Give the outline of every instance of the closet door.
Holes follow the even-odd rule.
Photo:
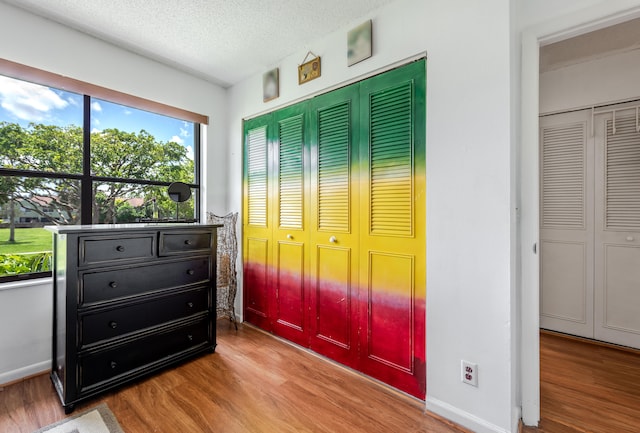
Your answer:
[[[307,214],[309,205],[307,187],[309,182],[305,178],[308,165],[308,146],[305,146],[306,120],[306,103],[300,103],[280,110],[274,113],[274,170],[272,174],[274,188],[273,239],[273,275],[272,284],[275,291],[271,310],[272,328],[275,333],[301,345],[308,346],[307,316],[305,312],[306,296],[305,288],[308,257],[308,225]]]
[[[593,238],[593,184],[594,154],[590,126],[591,112],[589,110],[544,117],[540,119],[540,266],[540,326],[543,328],[585,337],[592,338],[594,333]]]
[[[244,122],[244,175],[243,224],[243,289],[244,319],[248,322],[256,325],[266,330],[270,330],[270,314],[269,309],[271,292],[270,287],[270,278],[272,258],[272,214],[270,205],[271,187],[269,178],[270,166],[269,162],[271,155],[269,137],[271,133],[271,115],[267,115]]]
[[[359,149],[360,203],[359,309],[360,333],[360,365],[362,371],[415,396],[425,398],[425,299],[426,295],[425,206],[426,185],[425,180],[425,85],[425,62],[418,62],[406,67],[377,76],[362,83],[360,87],[360,145]]]
[[[315,351],[352,367],[356,365],[358,321],[357,308],[359,213],[357,165],[357,153],[358,85],[348,87],[312,99],[310,116],[311,120],[310,138],[311,164],[310,170],[311,200],[310,266],[309,297],[310,347]]]
[[[626,109],[596,116],[596,146],[597,150],[596,177],[596,188],[595,299],[595,338],[640,349],[640,121],[637,108]]]

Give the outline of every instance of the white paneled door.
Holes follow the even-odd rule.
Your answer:
[[[540,211],[541,294],[540,305],[540,323],[543,328],[628,346],[640,348],[640,117],[636,116],[636,107],[620,106],[613,109],[599,110],[586,110],[541,117],[540,122]]]
[[[594,226],[593,215],[593,146],[589,146],[590,118],[585,111],[540,118],[541,155],[540,160],[540,194],[541,198],[540,209],[540,258],[541,286],[540,295],[541,327],[580,336],[592,338],[594,326],[593,247]]]
[[[596,200],[595,217],[596,222],[595,239],[595,314],[596,326],[594,331],[596,339],[633,347],[640,348],[640,117],[637,108],[619,111],[611,111],[595,116],[595,139],[596,157],[595,196]]]

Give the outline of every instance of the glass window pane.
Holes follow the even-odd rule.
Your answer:
[[[26,170],[77,174],[82,172],[82,149],[83,97],[80,95],[3,76],[0,76],[0,165],[5,168],[14,168]]]
[[[176,209],[178,213],[178,219],[185,220],[195,220],[194,199],[198,193],[198,189],[192,189],[191,197],[187,201],[177,204],[168,197],[167,187],[114,182],[94,182],[93,194],[94,198],[93,223],[114,224],[157,221],[166,222],[176,220]]]
[[[97,99],[91,99],[91,124],[92,174],[96,176],[168,182],[180,181],[191,184],[195,183],[194,146],[194,123],[169,117]]]
[[[0,180],[0,277],[50,271],[50,261],[52,245],[52,235],[42,227],[46,225],[55,225],[78,224],[80,219],[80,186],[79,181],[60,179],[51,179],[2,176]]]

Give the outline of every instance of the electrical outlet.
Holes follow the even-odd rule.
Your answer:
[[[461,363],[461,378],[463,382],[476,387],[478,386],[478,369],[477,364],[462,360]]]

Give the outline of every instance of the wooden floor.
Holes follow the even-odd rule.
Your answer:
[[[541,420],[539,428],[525,428],[522,433],[640,433],[640,351],[621,349],[549,333],[542,332],[540,337],[541,391]]]
[[[126,433],[172,432],[186,433],[201,432],[408,432],[459,433],[465,430],[424,412],[424,403],[390,389],[248,326],[241,326],[237,333],[227,320],[218,321],[218,346],[215,353],[203,356],[180,366],[76,406],[75,414],[103,402],[107,403]],[[30,432],[66,417],[47,375],[41,375],[0,389],[0,432]]]

